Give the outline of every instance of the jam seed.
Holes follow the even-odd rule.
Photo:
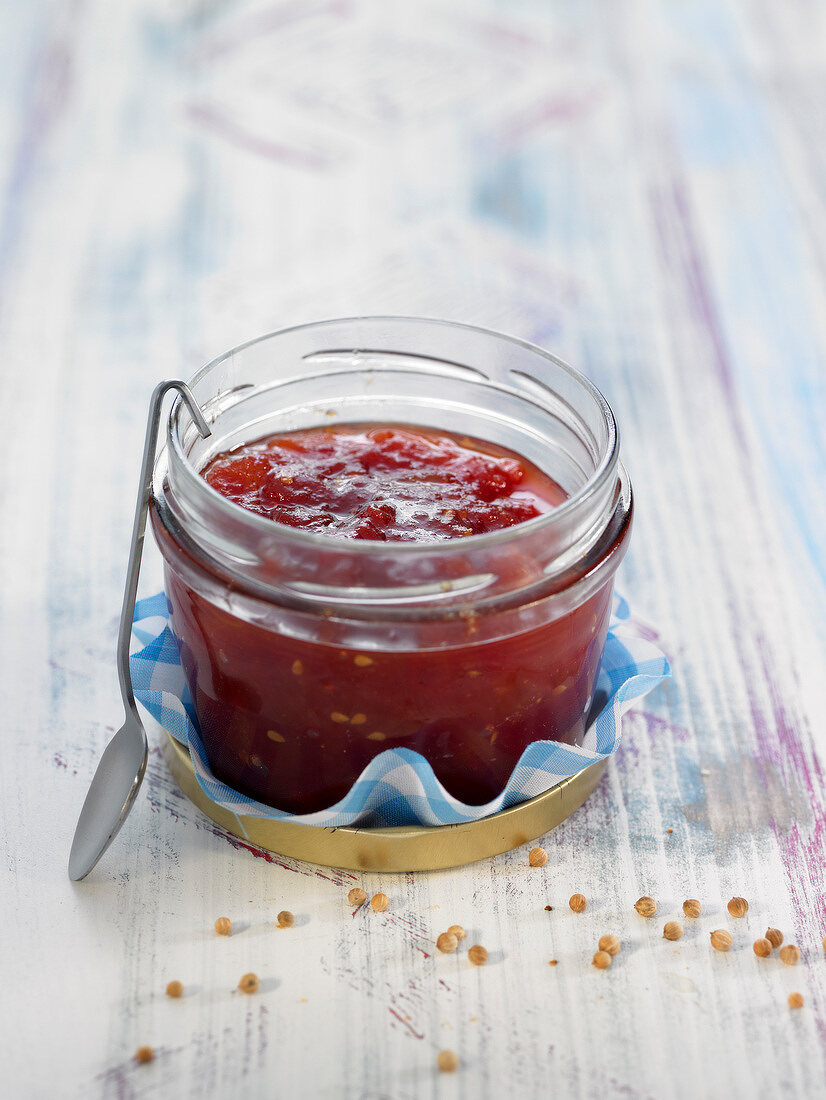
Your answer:
[[[373,663],[373,659],[363,654],[359,654],[354,657],[354,662],[357,667],[364,668],[371,666]]]
[[[448,1050],[441,1050],[437,1057],[437,1066],[440,1071],[450,1073],[455,1071],[459,1065],[459,1059],[455,1052]]]
[[[239,981],[238,986],[239,990],[247,994],[252,994],[258,991],[260,985],[260,981],[257,975],[251,972],[243,975]]]
[[[783,944],[784,938],[783,934],[780,930],[770,927],[766,929],[765,938],[769,941],[773,948],[778,948]]]
[[[292,664],[291,669],[293,675],[298,676],[302,675],[303,671],[303,664],[300,659],[295,659]]]
[[[367,735],[367,739],[374,741],[383,741],[386,739],[386,735],[380,731],[375,731]]]
[[[342,712],[334,711],[330,713],[330,718],[334,723],[341,724],[345,724],[350,721],[349,716]]]
[[[474,966],[484,966],[488,959],[488,951],[481,945],[472,945],[468,951],[468,959]]]
[[[271,730],[267,730],[267,737],[272,741],[278,743],[285,743],[285,738],[278,731],[270,729]]]
[[[366,715],[362,713],[355,713],[350,720],[350,724],[354,726],[359,726],[365,724],[367,720]]]

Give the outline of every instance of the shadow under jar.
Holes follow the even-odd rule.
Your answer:
[[[209,762],[215,774],[233,787],[281,810],[303,815],[341,800],[373,757],[389,748],[414,750],[426,758],[446,790],[466,803],[484,804],[501,792],[524,749],[535,740],[582,743],[607,630],[616,569],[627,548],[632,516],[631,486],[621,464],[615,420],[605,399],[582,375],[535,346],[477,328],[433,320],[369,318],[322,322],[278,332],[237,348],[204,367],[189,383],[214,432],[203,441],[182,402],[176,402],[155,473],[151,513],[154,534],[163,555],[170,616]],[[276,433],[336,424],[415,425],[483,440],[521,455],[555,481],[568,497],[550,512],[501,530],[440,542],[357,541],[279,524],[240,507],[209,486],[200,473],[215,456]]]

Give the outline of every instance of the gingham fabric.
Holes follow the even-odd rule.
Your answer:
[[[434,825],[450,824],[479,819],[536,796],[593,763],[615,753],[621,740],[621,714],[670,674],[667,658],[652,642],[652,632],[631,621],[628,602],[616,596],[596,689],[602,707],[587,729],[582,747],[573,747],[550,741],[536,741],[526,748],[502,793],[485,805],[468,806],[450,795],[440,784],[425,757],[404,747],[383,751],[372,760],[344,798],[330,808],[305,815],[292,815],[269,807],[230,788],[212,775],[203,747],[175,641],[168,624],[166,596],[162,593],[137,603],[133,631],[142,648],[131,655],[130,662],[135,698],[161,727],[190,749],[198,782],[213,801],[236,814],[290,821],[315,826],[344,826],[358,823],[375,827],[417,824]]]

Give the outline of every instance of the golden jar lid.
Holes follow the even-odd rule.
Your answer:
[[[354,870],[395,872],[440,869],[462,865],[503,853],[530,842],[561,823],[583,804],[603,775],[607,761],[599,761],[534,798],[477,821],[436,826],[407,826],[383,828],[355,827],[323,827],[235,814],[214,802],[199,785],[188,750],[167,734],[162,748],[170,770],[185,795],[212,820],[231,833],[267,851],[321,865]]]

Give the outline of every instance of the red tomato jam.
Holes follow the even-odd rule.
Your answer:
[[[535,466],[505,449],[451,434],[411,427],[348,425],[307,429],[270,437],[213,458],[202,474],[213,488],[245,509],[290,526],[356,539],[433,542],[503,529],[545,513],[565,499],[566,493]]]
[[[501,792],[526,746],[541,738],[576,744],[582,740],[608,624],[614,571],[579,604],[575,600],[553,618],[538,605],[501,613],[512,625],[502,630],[455,609],[423,628],[421,645],[399,645],[393,623],[381,622],[362,647],[343,642],[343,624],[321,614],[310,638],[277,627],[279,613],[262,626],[202,595],[227,582],[180,545],[153,512],[155,532],[166,561],[166,588],[171,616],[207,755],[215,774],[236,789],[287,812],[304,814],[332,806],[346,794],[370,760],[385,749],[405,747],[424,755],[447,791],[466,803],[483,804]],[[562,489],[538,468],[508,450],[448,433],[410,427],[350,425],[279,435],[218,456],[202,472],[210,485],[245,508],[293,526],[352,539],[439,541],[504,528],[548,511],[566,498]]]

